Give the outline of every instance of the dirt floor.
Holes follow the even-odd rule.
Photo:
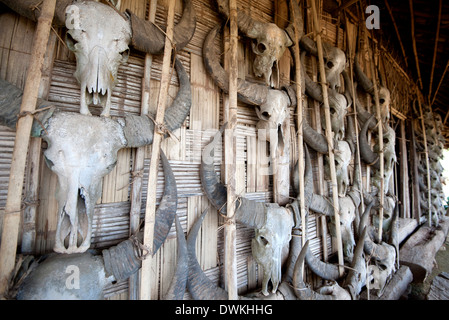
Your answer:
[[[423,283],[415,284],[411,284],[410,292],[408,295],[408,300],[426,300],[426,296],[429,291],[433,278],[442,272],[446,272],[449,273],[449,235],[448,235],[445,242],[439,250],[435,256],[434,268],[431,274],[427,276],[427,277]]]

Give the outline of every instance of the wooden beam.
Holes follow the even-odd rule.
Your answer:
[[[136,148],[135,159],[133,165],[133,182],[131,186],[130,202],[131,206],[130,211],[130,235],[136,234],[139,231],[140,221],[142,192],[144,161],[147,146]],[[149,114],[150,98],[151,69],[153,60],[153,56],[147,53],[145,56],[144,67],[144,75],[142,82],[141,115],[145,115]],[[131,276],[129,280],[129,289],[128,291],[130,300],[137,300],[139,295],[139,290],[138,273]],[[149,15],[147,18],[150,22],[154,23],[157,9],[157,0],[150,0]]]
[[[0,298],[4,296],[8,288],[8,282],[10,274],[14,268],[16,255],[19,230],[21,222],[22,208],[22,193],[26,161],[30,139],[30,135],[33,119],[32,113],[35,109],[42,73],[42,68],[44,61],[56,4],[56,0],[45,0],[41,9],[41,15],[39,16],[34,36],[33,42],[31,59],[27,75],[20,111],[24,116],[19,117],[17,124],[16,136],[12,159],[6,204],[5,208],[0,253]]]
[[[406,67],[408,68],[408,58],[405,51],[400,35],[399,30],[397,26],[396,22],[394,18],[393,13],[390,6],[388,2],[388,0],[385,0],[385,4],[388,11],[391,19],[393,23],[397,37],[398,38],[401,49],[404,59]]]
[[[431,95],[433,82],[434,75],[434,71],[436,60],[438,43],[439,39],[439,35],[441,22],[442,6],[442,0],[439,0],[439,9],[437,27],[435,39],[434,52],[432,65],[431,69],[430,80],[428,96],[428,101],[430,102]]]
[[[225,120],[227,123],[227,128],[225,131],[225,163],[227,194],[227,214],[225,228],[225,276],[226,286],[229,300],[238,300],[237,279],[236,238],[235,203],[236,201],[236,151],[236,139],[235,130],[237,122],[237,91],[238,69],[238,36],[237,13],[237,5],[236,0],[229,0],[230,16],[230,30],[229,85],[229,96],[228,103],[225,107]]]
[[[415,60],[416,67],[417,71],[418,79],[419,86],[421,90],[423,89],[423,85],[421,75],[417,50],[415,36],[415,30],[414,15],[413,4],[413,0],[409,0],[410,13],[411,17],[411,33],[412,39],[413,49]]]
[[[442,75],[436,90],[433,96],[433,98],[430,104],[431,107],[434,103],[439,90],[443,81],[447,71],[449,67],[449,58],[448,60],[445,69]]]
[[[144,238],[144,244],[149,250],[150,254],[142,262],[140,288],[140,300],[151,300],[151,290],[152,286],[157,286],[157,283],[150,283],[155,271],[151,269],[153,261],[153,246],[156,203],[156,191],[160,150],[161,141],[164,133],[159,131],[158,125],[155,125],[153,143],[151,146],[151,152],[148,183],[146,208],[145,213]],[[166,107],[171,74],[170,70],[173,34],[174,18],[174,12],[176,0],[168,0],[167,26],[163,60],[160,89],[158,99],[156,116],[155,121],[158,124],[162,124],[164,120],[165,110]]]
[[[315,0],[311,0],[311,6],[313,15],[314,31],[316,38],[318,53],[318,57],[320,76],[320,81],[323,93],[323,103],[325,115],[326,127],[325,131],[328,144],[329,163],[332,186],[332,194],[334,213],[337,247],[338,261],[340,274],[343,274],[344,270],[343,271],[344,262],[342,241],[340,225],[340,221],[339,204],[336,173],[333,135],[331,129],[330,106],[329,107],[328,87],[325,74],[323,51],[321,35],[321,27],[318,18]]]

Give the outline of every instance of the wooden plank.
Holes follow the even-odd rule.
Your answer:
[[[144,230],[144,245],[148,246],[151,253],[153,250],[153,240],[155,217],[155,205],[156,185],[155,183],[157,175],[162,134],[158,132],[157,125],[155,128],[153,143],[151,147],[151,157],[148,188]],[[162,70],[161,87],[159,92],[158,105],[155,121],[162,124],[164,117],[170,77],[170,63],[172,47],[171,40],[173,37],[173,32],[174,14],[175,0],[170,0],[169,3],[167,19],[167,26],[165,44]],[[151,266],[154,259],[150,254],[148,258],[142,261],[140,292],[140,299],[144,300],[148,300],[152,298],[151,289],[158,286],[151,280],[155,278],[154,270]]]
[[[21,218],[21,199],[26,158],[29,144],[31,127],[33,122],[33,116],[25,116],[18,119],[16,138],[11,169],[10,181],[8,187],[8,194],[3,225],[2,240],[0,250],[0,296],[4,295],[8,287],[8,277],[14,267],[20,222]],[[43,64],[56,3],[56,0],[45,0],[42,9],[42,13],[39,18],[33,41],[33,54],[27,76],[20,112],[31,112],[35,109],[41,76],[41,69]]]

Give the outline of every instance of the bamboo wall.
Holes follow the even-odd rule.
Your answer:
[[[197,16],[197,25],[194,37],[183,51],[177,53],[190,78],[192,89],[192,109],[184,125],[163,142],[163,149],[171,164],[178,186],[178,215],[186,234],[202,211],[209,207],[209,212],[200,231],[197,244],[197,253],[200,264],[210,278],[218,283],[223,273],[223,221],[211,207],[201,188],[199,173],[201,151],[222,123],[223,95],[204,69],[201,50],[204,38],[215,25],[222,22],[213,0],[193,0]],[[129,224],[130,193],[133,176],[134,149],[122,149],[119,153],[116,168],[103,180],[103,193],[95,209],[92,244],[93,248],[106,248],[129,237]],[[258,120],[254,109],[239,103],[237,130],[237,193],[252,199],[273,202],[273,181],[265,172],[267,147],[257,134],[255,126]],[[402,217],[410,218],[410,193],[404,184],[397,183],[398,176],[408,187],[410,175],[406,166],[408,157],[404,123],[410,104],[410,81],[388,53],[382,52],[377,58],[380,69],[392,94],[392,126],[397,131],[398,161],[393,183],[396,195],[402,199]],[[23,88],[35,24],[10,12],[0,14],[0,77]],[[52,33],[49,56],[44,75],[48,82],[42,89],[42,96],[64,109],[77,112],[79,108],[79,88],[74,76],[75,58],[56,35],[63,38],[63,29]],[[56,227],[56,177],[41,160],[39,166],[38,203],[33,205],[36,209],[35,216],[24,218],[28,228],[22,228],[23,240],[33,234],[26,244],[34,255],[52,251]],[[132,50],[129,61],[119,69],[118,84],[113,93],[111,115],[120,117],[126,114],[140,114],[144,55]],[[260,287],[257,264],[251,256],[251,241],[254,231],[243,226],[237,225],[237,260],[239,293]],[[176,258],[176,236],[174,226],[154,261],[157,287],[152,288],[152,298],[159,299],[165,292],[173,274]],[[240,0],[237,7],[257,19],[284,25],[288,16],[285,0],[268,0],[248,1]],[[324,218],[312,213],[308,220],[308,235],[312,252],[323,259],[335,251]],[[349,40],[354,51],[358,32],[356,21],[348,24],[349,36],[340,23],[326,14],[321,14],[324,39],[346,51]],[[14,135],[14,131],[0,126],[0,215],[5,202]],[[248,42],[241,38],[239,52],[239,76],[256,81],[251,66],[252,53]],[[328,195],[331,189],[329,182],[324,179],[322,155],[312,152],[316,193]],[[155,110],[161,75],[162,56],[155,56],[151,71],[151,110]],[[128,282],[123,282],[107,288],[104,294],[111,299],[128,299]],[[293,120],[296,110],[291,110],[290,137],[290,170],[297,159],[296,128]],[[290,55],[287,51],[279,67],[279,84],[290,82]],[[141,0],[122,0],[122,10],[128,8],[141,17],[145,16],[147,9]],[[310,100],[307,117],[315,128],[321,129],[319,104]],[[141,218],[144,214],[148,181],[149,154],[147,150],[143,180]],[[166,18],[166,0],[158,1],[156,23],[163,26]],[[317,64],[314,58],[307,60],[307,69],[313,80],[317,81]],[[160,166],[157,184],[157,201],[161,199],[164,184],[163,171]],[[169,91],[170,102],[177,92],[178,82],[174,73]],[[177,0],[175,22],[179,19],[182,7],[182,0]],[[372,78],[367,59],[362,59],[362,66],[369,77]],[[363,165],[364,182],[369,185],[369,168]],[[32,157],[39,159],[46,146],[42,144]],[[216,169],[219,173],[222,152],[216,152]],[[307,32],[311,32],[310,23],[310,12],[306,12]],[[369,100],[367,95],[359,92],[359,98]],[[91,109],[92,113],[98,115],[100,110]],[[221,51],[224,45],[217,43]],[[291,190],[290,196],[296,197]]]

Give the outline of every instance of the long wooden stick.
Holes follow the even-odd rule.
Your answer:
[[[134,171],[133,182],[131,188],[130,203],[131,201],[130,216],[130,235],[134,234],[139,231],[141,206],[143,173],[144,167],[144,162],[146,147],[140,147],[136,149],[133,173]],[[149,113],[150,99],[150,92],[151,70],[153,60],[153,56],[147,53],[145,56],[144,75],[142,83],[141,115],[146,115]],[[129,280],[129,298],[132,300],[138,300],[138,274],[132,275]],[[157,0],[150,0],[149,14],[148,19],[150,22],[154,23],[157,9]]]
[[[408,58],[402,42],[399,31],[390,6],[387,0],[385,0],[385,4],[388,11],[391,19],[393,23],[397,37],[398,38],[401,49],[404,59],[406,67],[408,68]]]
[[[229,97],[227,106],[225,106],[225,120],[228,124],[225,134],[225,163],[227,191],[227,217],[225,227],[225,264],[226,286],[229,300],[238,300],[237,281],[236,239],[235,203],[236,199],[236,183],[235,179],[236,173],[236,142],[235,129],[237,122],[237,89],[238,69],[237,65],[238,43],[237,6],[236,0],[229,0],[230,16],[230,31],[229,84]]]
[[[423,87],[420,69],[416,43],[415,36],[415,29],[413,4],[413,0],[409,0],[409,4],[411,17],[411,34],[413,49],[418,78],[420,89],[423,89]]]
[[[424,119],[421,102],[421,97],[420,99],[419,93],[417,99],[418,101],[419,109],[423,134],[423,140],[426,164],[427,177],[428,207],[429,205],[428,218],[428,222],[430,228],[432,225],[432,218],[431,197],[431,191],[430,172],[429,157],[427,144],[426,129]]]
[[[440,79],[439,83],[435,92],[433,96],[433,98],[430,104],[432,106],[434,103],[439,90],[444,79],[446,74],[449,67],[449,58],[448,60],[445,69]]]
[[[439,40],[439,35],[441,22],[442,6],[442,0],[440,0],[439,3],[439,10],[438,17],[436,34],[435,39],[434,52],[432,65],[431,70],[429,88],[428,97],[429,103],[430,101],[432,88],[434,75],[434,71],[437,53],[438,44]]]
[[[160,146],[164,132],[160,132],[157,124],[154,131],[154,137],[151,152],[148,183],[144,230],[144,244],[149,250],[151,254],[142,262],[140,290],[140,300],[151,300],[151,289],[152,285],[157,286],[157,283],[152,284],[151,279],[154,274],[154,270],[152,270],[153,256],[152,258],[156,204],[156,191],[160,150]],[[160,88],[157,107],[157,111],[155,121],[158,124],[163,124],[170,80],[171,73],[170,72],[172,44],[173,35],[174,15],[175,4],[176,0],[169,0],[168,5],[167,28],[166,33],[162,71]]]
[[[379,101],[379,92],[377,84],[377,74],[375,64],[375,49],[373,48],[371,56],[371,61],[370,65],[373,78],[374,98],[375,105],[376,109],[376,116],[378,123],[378,129],[379,161],[380,166],[379,171],[380,186],[379,195],[380,200],[379,213],[379,223],[378,234],[380,241],[382,240],[383,226],[383,214],[384,208],[383,208],[385,192],[384,194],[384,160],[383,131],[382,114]],[[372,38],[373,46],[375,45],[374,38]],[[368,38],[365,39],[368,41]]]
[[[335,163],[333,136],[331,129],[331,122],[329,101],[325,73],[323,52],[321,34],[321,27],[318,18],[316,7],[315,0],[311,0],[311,5],[313,14],[314,28],[314,32],[316,37],[318,52],[318,58],[320,74],[320,79],[323,95],[323,103],[325,115],[326,127],[325,131],[328,144],[329,154],[329,163],[332,186],[332,193],[335,223],[337,247],[339,269],[341,276],[344,272],[343,268],[344,262],[342,240],[340,226],[340,221],[339,204],[337,183]]]
[[[37,23],[36,29],[33,42],[31,59],[27,75],[20,111],[25,116],[19,117],[17,124],[17,130],[12,159],[3,227],[0,254],[0,297],[4,296],[8,288],[8,279],[14,267],[21,216],[22,193],[27,153],[29,145],[31,128],[33,123],[33,117],[30,113],[35,110],[42,73],[41,69],[43,65],[56,4],[56,0],[45,0],[42,7],[42,11]]]
[[[305,207],[304,172],[305,170],[304,163],[303,126],[303,108],[301,78],[301,63],[300,58],[299,37],[299,33],[296,18],[296,13],[291,0],[290,3],[290,9],[293,14],[293,19],[295,42],[294,48],[295,52],[295,71],[297,109],[297,117],[298,131],[297,135],[298,151],[299,182],[300,211],[301,213],[302,237],[302,247],[306,243],[307,239],[306,212]]]

